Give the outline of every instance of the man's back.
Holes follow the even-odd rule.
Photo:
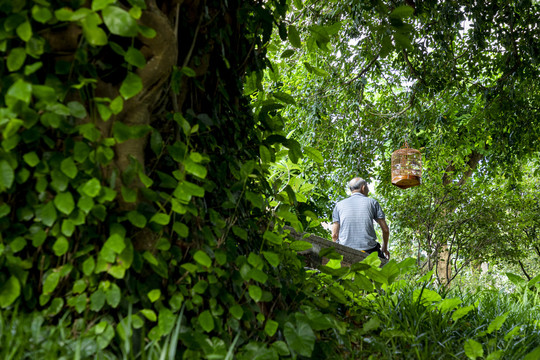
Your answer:
[[[333,212],[333,222],[339,222],[339,243],[346,246],[361,250],[366,250],[377,246],[377,239],[373,224],[374,219],[384,219],[384,214],[380,206],[377,201],[360,193],[353,193],[350,197],[337,203]]]

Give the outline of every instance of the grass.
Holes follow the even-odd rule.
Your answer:
[[[481,286],[475,290],[456,288],[450,291],[440,291],[428,280],[417,281],[411,279],[399,281],[371,295],[369,306],[366,306],[366,297],[362,296],[363,302],[348,309],[349,313],[361,320],[349,328],[352,341],[358,345],[350,358],[363,359],[522,359],[528,360],[540,358],[540,295],[538,289],[524,285],[511,292],[500,291]],[[184,311],[177,316],[174,327],[167,336],[153,341],[148,340],[144,328],[133,329],[130,312],[118,326],[106,318],[99,322],[89,324],[83,319],[73,319],[69,313],[54,321],[38,312],[27,314],[14,310],[0,312],[0,358],[5,360],[16,359],[137,359],[170,360],[186,355],[179,339]],[[231,360],[235,358],[237,336],[227,352],[218,358]],[[119,332],[119,326],[125,327]]]
[[[375,298],[371,307],[363,310],[368,311],[371,322],[380,325],[363,335],[372,353],[370,358],[415,359],[523,359],[529,357],[537,359],[536,355],[540,350],[540,296],[538,290],[525,288],[510,294],[503,292],[481,288],[476,291],[467,292],[456,289],[449,292],[441,291],[442,295],[439,299],[435,288],[428,283],[407,282],[397,290],[387,292]],[[443,307],[442,303],[449,305],[458,303],[456,311]],[[460,308],[467,313],[462,317],[456,316]],[[358,354],[363,358],[368,356]]]

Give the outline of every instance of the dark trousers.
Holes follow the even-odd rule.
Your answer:
[[[374,247],[370,249],[364,250],[366,253],[370,254],[374,252],[376,252],[378,253],[378,257],[381,258],[386,259],[386,257],[384,253],[383,253],[381,249],[381,246],[378,242],[377,245]]]

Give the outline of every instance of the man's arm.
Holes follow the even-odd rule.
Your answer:
[[[389,258],[390,255],[388,250],[389,234],[389,228],[384,218],[380,219],[376,219],[381,228],[383,236],[383,243],[381,249],[382,252]]]
[[[334,222],[332,225],[332,240],[333,242],[337,242],[339,238],[339,231],[340,227],[339,222]]]

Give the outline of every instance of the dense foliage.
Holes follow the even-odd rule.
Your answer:
[[[322,105],[331,98],[318,93],[307,99],[287,89],[298,82],[280,78],[274,50],[282,46],[304,49],[302,29],[310,31],[306,54],[322,64],[305,61],[306,79],[329,78],[323,64],[331,40],[342,33],[348,39],[376,39],[386,55],[369,55],[397,63],[423,60],[411,50],[417,46],[415,33],[405,19],[422,29],[437,12],[437,2],[428,2],[423,10],[395,4],[341,3],[332,5],[279,1],[55,0],[23,1],[0,1],[0,50],[3,54],[0,85],[0,309],[0,353],[3,358],[182,358],[187,359],[368,358],[408,352],[407,344],[393,338],[418,339],[414,351],[431,352],[419,332],[425,324],[407,328],[383,322],[390,304],[413,304],[423,317],[451,323],[464,330],[463,320],[481,306],[437,297],[430,273],[408,287],[404,276],[414,269],[414,260],[393,261],[381,269],[375,256],[351,267],[341,267],[336,253],[326,253],[331,262],[315,271],[306,269],[298,252],[310,246],[306,241],[291,241],[282,225],[322,232],[316,212],[330,206],[324,184],[329,178],[339,184],[355,165],[362,176],[381,163],[380,180],[388,173],[386,141],[396,144],[406,124],[375,131],[384,124],[374,118],[358,118],[367,135],[352,143],[365,144],[365,162],[347,157],[345,142],[323,142],[336,136],[326,132],[318,145],[312,141],[326,125],[318,120],[291,135],[286,121],[295,106],[305,112],[304,104],[342,127],[344,136],[355,134],[346,124],[346,111],[339,117]],[[452,155],[449,149],[458,147],[463,161],[452,164],[454,172],[471,170],[465,166],[474,150],[497,159],[480,133],[487,118],[494,127],[510,110],[489,118],[485,98],[473,91],[463,102],[449,103],[452,109],[468,103],[473,111],[464,118],[453,110],[447,115],[460,131],[477,134],[460,142],[460,134],[446,131],[446,121],[433,122],[422,110],[414,117],[416,133],[426,132],[426,147],[442,159],[432,165],[440,168]],[[504,75],[510,58],[494,54],[504,85],[485,94],[505,99],[501,106],[519,100],[521,110],[501,136],[495,128],[490,137],[504,156],[520,156],[533,150],[523,145],[538,132],[523,118],[528,106],[536,110],[537,92],[508,91],[507,84],[536,89],[533,62],[519,63],[524,79]],[[482,353],[482,344],[506,323],[521,328],[512,335],[528,338],[537,333],[537,323],[527,317],[508,321],[498,313],[477,320],[489,328],[479,338],[459,341],[461,357]],[[539,344],[531,339],[517,348],[507,345],[511,337],[496,344],[486,343],[486,351],[512,355],[537,354]],[[538,305],[538,277],[518,282],[530,301],[525,301],[524,312]],[[433,113],[454,95],[427,86],[410,98],[438,98]],[[525,42],[535,35],[528,33],[529,13],[525,12],[518,27]],[[349,40],[340,43],[343,56],[333,60],[347,64]],[[378,112],[390,105],[380,96],[370,101]],[[344,80],[365,91],[366,81],[360,76]],[[336,105],[347,104],[349,94],[330,88],[342,98],[330,100]],[[449,146],[437,148],[428,141],[443,135]],[[492,41],[481,30],[473,45]],[[433,56],[445,49],[435,38]],[[504,141],[507,134],[515,134],[516,146]],[[290,59],[296,52],[289,49],[282,56]],[[391,71],[387,74],[396,80],[401,76]],[[337,163],[341,172],[328,171]],[[425,79],[436,74],[427,68]],[[444,5],[447,12],[460,10]]]
[[[537,179],[538,171],[527,162],[538,158],[540,53],[538,46],[540,9],[538,2],[470,1],[378,2],[372,4],[345,1],[338,3],[312,3],[295,6],[289,17],[294,36],[288,45],[276,36],[269,49],[273,65],[266,78],[267,92],[285,101],[281,115],[291,137],[298,140],[305,149],[316,148],[326,161],[319,164],[304,164],[297,172],[316,189],[310,196],[314,211],[322,217],[329,217],[332,203],[344,196],[345,182],[358,175],[374,181],[378,199],[383,202],[396,237],[392,239],[397,254],[419,254],[431,264],[442,264],[437,273],[444,283],[457,274],[445,270],[464,260],[481,260],[479,256],[497,261],[516,254],[507,235],[521,231],[497,228],[500,215],[515,211],[514,189],[528,186],[523,176]],[[424,160],[424,186],[404,192],[390,184],[390,154],[406,143],[422,152]],[[538,205],[527,202],[531,211],[537,212]],[[496,229],[497,238],[486,238]],[[493,249],[504,239],[499,252]],[[472,228],[466,231],[459,221]],[[529,187],[532,193],[537,197],[538,191]],[[295,100],[292,104],[282,93]]]

